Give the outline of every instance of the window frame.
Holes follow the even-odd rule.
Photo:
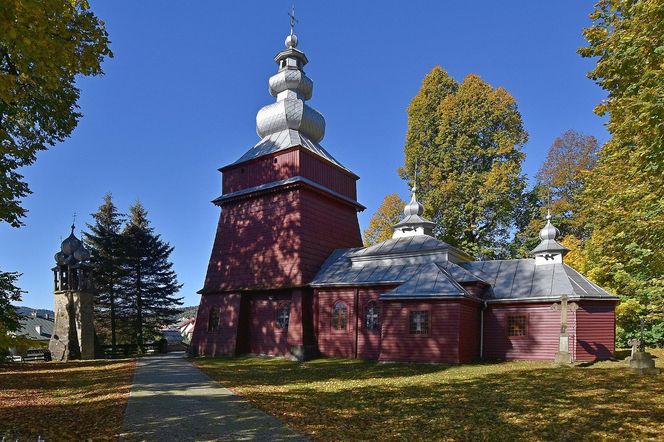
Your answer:
[[[276,329],[280,331],[287,332],[290,322],[290,315],[291,303],[288,301],[281,301],[277,306],[275,313],[275,320],[274,324]],[[279,314],[284,307],[287,307],[288,311],[288,318],[285,327],[281,325],[279,319],[280,319]]]
[[[529,322],[528,313],[511,313],[507,315],[506,322],[506,336],[510,339],[524,339],[528,337]],[[523,334],[519,335],[512,335],[511,331],[510,323],[517,318],[523,318]]]
[[[342,300],[336,300],[332,305],[331,320],[330,324],[332,332],[341,333],[348,333],[349,315],[349,307],[348,303]],[[345,321],[343,328],[337,328],[335,325],[335,314],[337,311],[337,305],[343,305],[343,309],[345,317]]]
[[[364,311],[364,317],[363,326],[366,331],[373,332],[381,332],[381,310],[379,306],[379,302],[375,300],[369,300],[365,306]],[[375,324],[373,328],[368,328],[368,315],[370,307],[374,307],[374,311],[376,315],[376,319]]]
[[[431,319],[430,310],[426,309],[422,310],[409,310],[409,318],[408,327],[409,335],[414,336],[421,336],[426,337],[430,336],[431,324]],[[425,324],[427,329],[419,332],[414,331],[412,326],[413,322],[414,314],[421,314],[425,314],[426,321]]]
[[[215,333],[221,331],[221,306],[214,305],[208,308],[207,329],[207,333]],[[216,324],[212,323],[213,316],[216,320]],[[213,314],[214,311],[214,316]]]

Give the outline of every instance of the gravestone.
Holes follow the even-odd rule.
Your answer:
[[[627,342],[632,346],[632,354],[628,359],[630,368],[639,375],[656,375],[660,373],[660,369],[655,366],[655,362],[651,354],[645,351],[644,328],[645,321],[642,317],[640,321],[640,339],[633,339]]]

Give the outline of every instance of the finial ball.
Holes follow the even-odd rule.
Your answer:
[[[285,44],[287,48],[293,48],[297,47],[298,42],[298,38],[295,34],[291,33],[286,37]]]

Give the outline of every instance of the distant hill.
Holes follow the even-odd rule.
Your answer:
[[[197,304],[196,306],[186,306],[179,309],[182,313],[177,316],[184,317],[193,317],[197,315],[198,308]]]
[[[33,312],[37,312],[37,316],[44,317],[48,315],[49,319],[54,317],[54,313],[52,310],[44,309],[35,309],[30,307],[24,306],[16,306],[16,309],[19,315],[24,316],[30,316]]]

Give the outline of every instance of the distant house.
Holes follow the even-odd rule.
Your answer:
[[[41,341],[48,342],[52,336],[54,325],[54,320],[52,315],[46,314],[40,314],[34,312],[29,315],[23,316],[20,320],[20,329],[14,334],[17,336],[21,336],[34,341]]]

